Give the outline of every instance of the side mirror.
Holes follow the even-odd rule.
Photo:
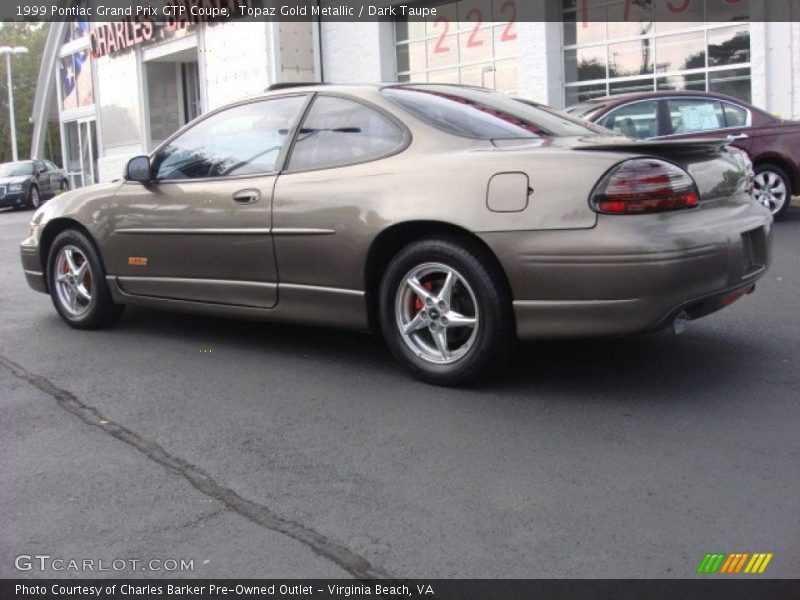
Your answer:
[[[144,156],[137,156],[129,160],[126,167],[125,175],[125,179],[129,181],[134,181],[144,183],[152,181],[151,165],[148,157],[143,155]]]

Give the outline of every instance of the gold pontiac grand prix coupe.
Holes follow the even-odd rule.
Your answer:
[[[754,200],[752,166],[745,154],[719,140],[636,142],[550,109],[478,88],[442,85],[274,86],[267,93],[212,111],[184,127],[148,156],[135,157],[127,164],[124,179],[64,193],[37,210],[21,248],[23,268],[31,288],[50,294],[60,316],[75,329],[112,325],[128,304],[233,317],[265,319],[380,331],[394,356],[422,380],[456,386],[484,376],[507,363],[517,338],[626,335],[676,326],[718,310],[751,291],[768,266],[772,221],[770,211]]]

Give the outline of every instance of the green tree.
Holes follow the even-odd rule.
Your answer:
[[[2,22],[0,26],[0,46],[24,46],[28,48],[28,54],[15,55],[11,56],[18,152],[21,159],[30,157],[31,151],[32,125],[30,121],[41,59],[48,32],[48,25],[40,24]],[[5,57],[0,57],[0,162],[12,161],[6,65]],[[48,129],[44,155],[57,163],[61,163],[59,138],[57,124],[52,124]]]

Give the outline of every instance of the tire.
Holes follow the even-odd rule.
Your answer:
[[[81,231],[69,229],[60,233],[55,239],[50,249],[47,264],[47,277],[51,298],[58,313],[69,326],[78,329],[96,329],[109,326],[119,319],[124,311],[124,305],[114,304],[105,277],[105,273],[101,259],[92,242]]]
[[[783,169],[770,163],[763,163],[755,166],[755,189],[756,199],[769,208],[775,219],[783,215],[790,205],[792,192],[792,186],[789,177]]]
[[[464,243],[456,238],[439,238],[414,242],[402,249],[388,265],[381,283],[379,295],[380,323],[384,339],[395,358],[420,380],[437,385],[454,386],[467,384],[490,376],[507,364],[513,352],[516,339],[511,299],[504,276],[499,267],[479,247]],[[448,300],[445,288],[448,281],[452,283]]]
[[[41,198],[39,190],[36,185],[32,185],[29,191],[29,195],[28,199],[27,204],[29,208],[34,210],[38,209],[41,204]]]

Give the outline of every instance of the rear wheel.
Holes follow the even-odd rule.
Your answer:
[[[82,233],[73,229],[63,231],[57,236],[50,249],[48,261],[48,282],[51,297],[57,311],[67,324],[77,329],[94,329],[109,326],[123,314],[124,306],[113,303],[105,278],[105,273],[99,256],[90,240]]]
[[[401,251],[388,266],[380,290],[380,315],[382,331],[389,347],[395,357],[421,380],[440,385],[461,385],[487,376],[508,362],[515,340],[513,318],[504,278],[499,269],[478,250],[456,240],[432,239],[413,243]]]
[[[41,202],[39,190],[37,186],[32,185],[29,192],[28,204],[29,208],[34,209],[34,210],[40,207]]]
[[[788,176],[783,169],[768,163],[755,166],[755,193],[756,199],[770,209],[774,217],[778,217],[786,211],[790,203],[791,197],[791,184]]]

